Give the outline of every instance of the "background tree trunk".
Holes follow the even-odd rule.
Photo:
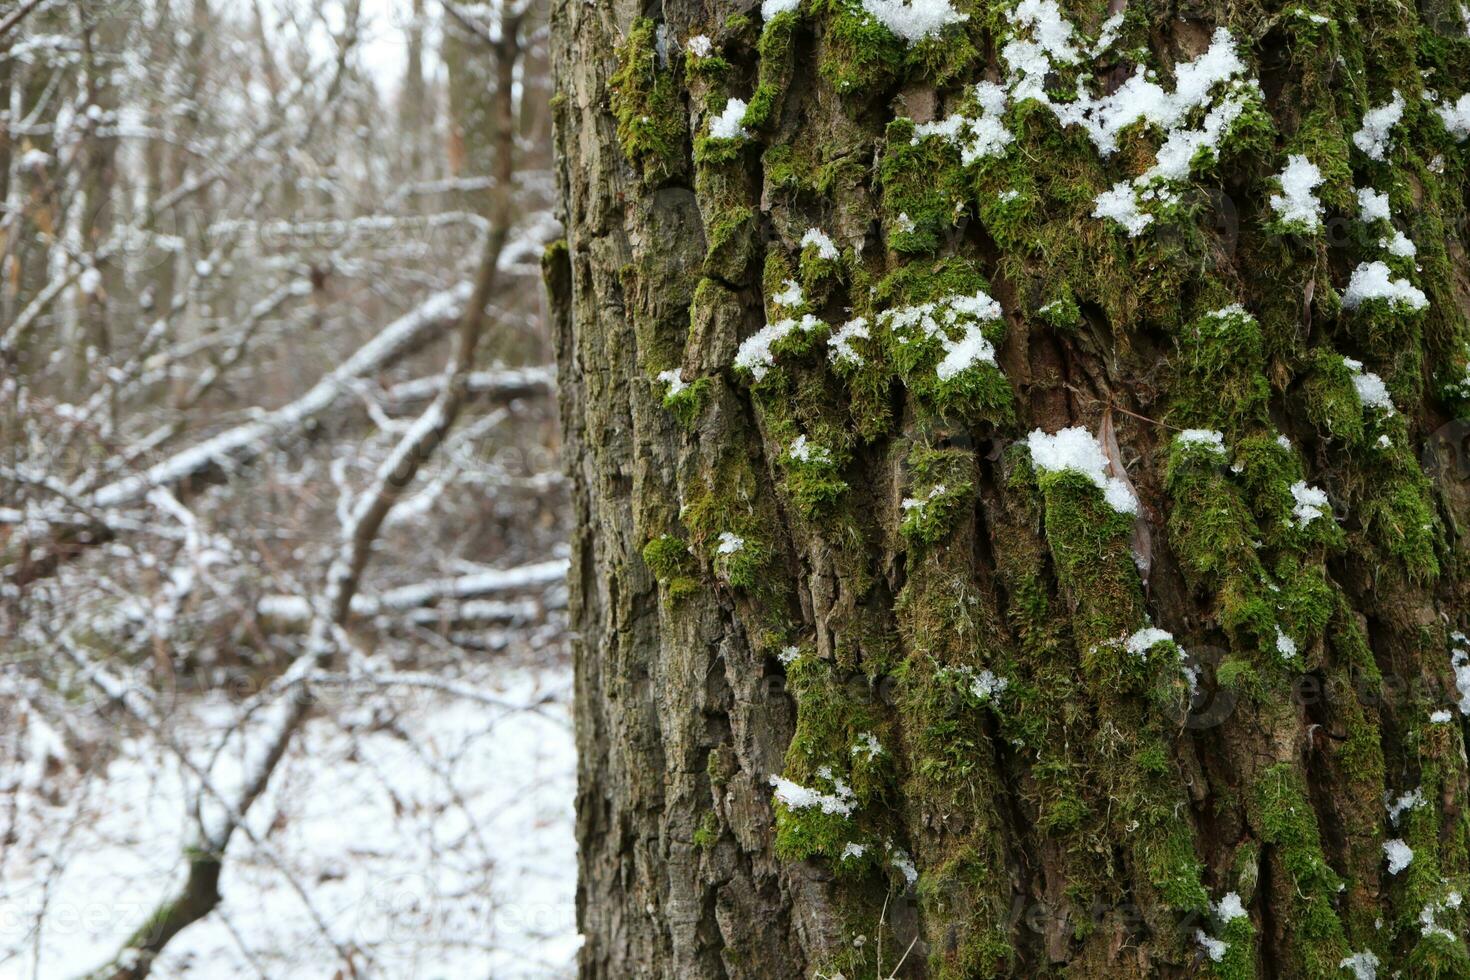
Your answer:
[[[879,0],[750,4],[557,0],[553,12],[556,126],[567,241],[544,260],[560,342],[562,413],[578,523],[572,560],[585,977],[987,976],[1466,977],[1467,797],[1464,537],[1470,505],[1463,463],[1469,263],[1464,248],[1470,28],[1453,5],[1230,6],[925,4],[934,24]]]

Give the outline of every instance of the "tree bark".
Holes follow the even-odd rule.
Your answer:
[[[567,238],[545,256],[576,523],[570,578],[576,654],[582,973],[585,977],[1470,977],[1466,945],[1470,850],[1465,739],[1470,696],[1464,551],[1470,508],[1464,453],[1470,264],[1465,248],[1470,38],[1455,6],[1229,6],[923,4],[933,23],[884,0],[750,4],[557,0],[552,15],[556,142]]]

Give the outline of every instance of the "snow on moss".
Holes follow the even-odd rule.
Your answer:
[[[1437,112],[1451,136],[1458,140],[1463,140],[1470,136],[1470,93],[1466,93],[1460,97],[1458,101],[1452,105],[1445,105],[1437,108]]]
[[[1374,300],[1383,300],[1392,307],[1422,310],[1430,304],[1422,291],[1404,279],[1394,279],[1387,265],[1380,261],[1359,263],[1352,274],[1343,298],[1343,305],[1349,309],[1355,309],[1364,303]]]
[[[855,806],[855,795],[845,781],[833,775],[829,767],[822,767],[818,772],[819,776],[833,784],[834,791],[829,794],[799,784],[778,775],[771,775],[770,783],[775,789],[774,798],[791,810],[816,808],[829,815],[851,816]]]
[[[1376,980],[1377,974],[1377,969],[1380,964],[1379,958],[1370,950],[1366,950],[1350,955],[1339,962],[1339,968],[1352,971],[1354,980]]]
[[[730,98],[721,114],[710,121],[709,128],[710,137],[718,139],[743,139],[749,136],[748,132],[741,124],[747,109],[747,102],[737,98]]]
[[[1210,937],[1202,929],[1196,929],[1194,938],[1201,947],[1208,958],[1213,962],[1219,962],[1223,960],[1229,948],[1228,943],[1221,940]]]
[[[1413,850],[1401,839],[1393,839],[1383,843],[1382,847],[1386,857],[1388,870],[1391,875],[1398,875],[1410,865],[1414,856]]]
[[[901,343],[908,343],[916,332],[927,338],[937,339],[946,353],[935,369],[940,381],[949,380],[964,371],[983,363],[995,365],[995,349],[983,334],[980,324],[998,320],[1002,313],[999,303],[981,290],[971,295],[953,295],[943,300],[892,309],[879,315],[879,320],[892,331]],[[958,327],[960,336],[951,336]]]
[[[686,51],[695,57],[704,58],[709,57],[713,52],[713,45],[711,39],[706,35],[700,34],[688,38],[685,45]]]
[[[967,166],[981,159],[1001,155],[1015,139],[1004,124],[1003,117],[1007,103],[1007,90],[992,82],[982,81],[975,86],[974,91],[981,113],[973,118],[962,114],[952,114],[943,119],[915,126],[913,142],[930,137],[939,137],[959,148],[962,163]]]
[[[1470,716],[1470,643],[1462,633],[1457,632],[1451,635],[1455,645],[1451,653],[1451,664],[1455,674],[1457,689],[1461,697],[1459,708],[1462,715]]]
[[[1393,237],[1380,240],[1379,245],[1384,248],[1392,255],[1403,258],[1412,258],[1416,256],[1417,249],[1413,242],[1405,235],[1401,231],[1395,230]]]
[[[763,20],[769,22],[782,13],[797,11],[799,4],[799,0],[763,0],[761,7],[761,15]]]
[[[908,497],[901,500],[901,508],[906,512],[920,509],[929,502],[941,497],[949,491],[945,484],[936,484],[930,491],[927,496],[922,498]]]
[[[782,307],[796,307],[801,305],[804,300],[804,294],[799,284],[793,279],[784,280],[782,291],[771,295],[772,302]]]
[[[851,753],[855,756],[871,760],[882,754],[884,750],[876,737],[870,732],[863,732],[858,734],[856,742],[851,749]]]
[[[1352,374],[1355,391],[1364,408],[1377,408],[1390,415],[1394,414],[1395,408],[1384,382],[1376,373],[1364,371],[1362,363],[1356,359],[1344,357],[1343,362]]]
[[[809,228],[803,236],[799,244],[803,250],[809,246],[817,248],[817,257],[824,260],[836,260],[839,256],[839,252],[831,238],[818,228]]]
[[[829,359],[835,364],[857,365],[862,363],[863,358],[852,345],[852,341],[858,339],[869,339],[870,335],[867,318],[859,317],[845,323],[828,338]]]
[[[743,549],[745,545],[744,538],[727,531],[719,533],[716,554],[725,555],[737,553]]]
[[[1382,161],[1392,146],[1391,130],[1401,120],[1405,107],[1405,99],[1395,89],[1389,102],[1370,109],[1365,113],[1361,128],[1353,134],[1352,142],[1372,160]]]
[[[1276,629],[1275,645],[1278,655],[1284,660],[1294,660],[1298,654],[1298,648],[1295,640],[1286,634],[1278,625]]]
[[[798,330],[808,333],[826,325],[812,314],[806,314],[798,320],[790,318],[767,324],[740,344],[733,365],[748,372],[759,382],[774,364],[774,355],[772,349],[775,344]]]
[[[1377,220],[1391,220],[1391,214],[1389,198],[1388,194],[1379,192],[1371,188],[1359,188],[1357,192],[1361,221],[1370,222]]]
[[[678,395],[689,387],[689,383],[684,381],[678,369],[670,369],[659,373],[655,379],[667,385],[666,397],[673,397]]]
[[[911,44],[937,34],[946,26],[968,20],[968,15],[958,11],[946,0],[868,0],[862,0],[863,9],[897,36]]]
[[[890,858],[891,864],[902,874],[906,882],[910,887],[918,881],[918,874],[915,864],[907,853],[901,849],[893,849]]]
[[[1131,488],[1123,481],[1107,475],[1108,462],[1101,446],[1086,428],[1069,426],[1051,435],[1038,428],[1029,434],[1028,441],[1033,463],[1039,469],[1054,472],[1071,471],[1084,475],[1103,491],[1106,502],[1118,513],[1138,514],[1138,502]]]
[[[1192,447],[1200,447],[1223,456],[1225,452],[1223,433],[1216,430],[1196,429],[1184,429],[1175,436],[1176,441],[1182,445]]]
[[[1438,914],[1459,908],[1462,903],[1461,892],[1451,890],[1443,901],[1426,903],[1419,915],[1421,935],[1427,937],[1435,934],[1452,942],[1458,941],[1459,937],[1453,931],[1438,924],[1437,919]]]
[[[1237,893],[1232,891],[1223,896],[1219,903],[1214,906],[1214,910],[1223,923],[1227,924],[1235,919],[1247,917],[1247,913],[1240,897]]]
[[[1319,488],[1310,486],[1303,481],[1298,481],[1290,487],[1294,502],[1293,513],[1297,520],[1298,527],[1305,527],[1328,513],[1329,503],[1326,492]]]
[[[1156,627],[1145,627],[1132,634],[1127,640],[1125,646],[1130,654],[1141,657],[1145,655],[1149,649],[1160,643],[1167,642],[1173,642],[1173,635],[1167,631]]]
[[[1314,193],[1315,189],[1322,184],[1323,178],[1320,169],[1302,154],[1293,154],[1288,157],[1288,164],[1278,176],[1282,189],[1282,195],[1272,195],[1269,202],[1272,209],[1279,214],[1282,222],[1310,233],[1320,229],[1322,224],[1323,206]]]
[[[825,463],[831,461],[831,454],[826,447],[810,442],[805,434],[798,436],[793,442],[788,451],[789,456],[793,459],[800,462],[820,462]]]

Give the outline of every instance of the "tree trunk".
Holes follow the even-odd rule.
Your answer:
[[[1470,701],[1464,550],[1470,507],[1464,452],[1470,264],[1465,251],[1470,28],[1457,6],[1133,5],[815,0],[745,4],[558,0],[553,9],[556,128],[567,237],[544,260],[559,343],[563,419],[578,522],[572,562],[579,751],[580,922],[585,977],[1470,977],[1465,945],[1470,862],[1465,723]]]

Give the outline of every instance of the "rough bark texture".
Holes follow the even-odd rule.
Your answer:
[[[955,4],[956,17],[909,44],[852,1],[808,0],[788,12],[729,3],[557,0],[553,12],[556,124],[567,239],[546,254],[579,530],[573,548],[584,976],[1470,977],[1465,931],[1470,865],[1465,712],[1470,709],[1463,559],[1470,497],[1462,463],[1470,273],[1465,243],[1470,28],[1457,6],[1089,3]],[[1102,99],[1123,115],[1148,119],[1108,130]]]

